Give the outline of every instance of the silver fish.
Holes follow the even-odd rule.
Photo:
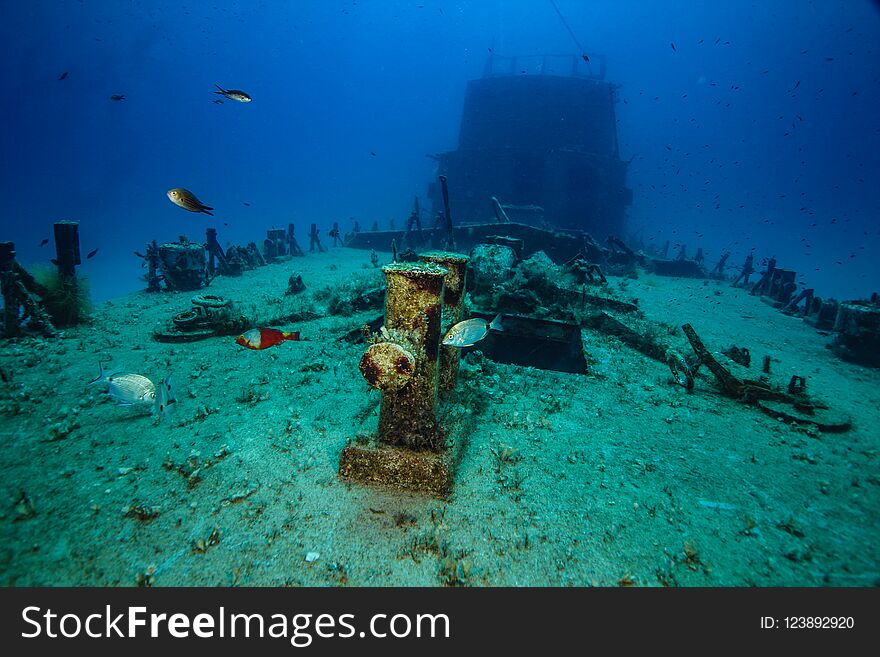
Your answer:
[[[141,375],[136,374],[124,373],[122,369],[115,369],[111,371],[104,370],[104,362],[99,362],[99,376],[91,381],[89,385],[101,383],[106,383],[108,387],[108,394],[121,404],[128,405],[148,402],[152,403],[155,399],[155,386],[151,380]]]
[[[108,394],[115,399],[122,405],[126,405],[144,403],[152,403],[155,399],[155,386],[151,380],[141,375],[133,374],[122,374],[112,377],[108,382]]]
[[[186,189],[182,188],[173,188],[165,192],[169,199],[176,205],[191,212],[204,213],[214,217],[212,212],[213,208],[205,205],[199,201],[193,193]]]
[[[229,99],[244,103],[251,102],[252,98],[246,93],[240,90],[227,90],[215,84],[215,87],[220,90],[213,93],[221,95]]]
[[[161,416],[164,419],[170,419],[173,408],[177,401],[173,381],[170,375],[161,380],[159,384],[156,388],[154,408],[154,413]]]
[[[485,338],[490,331],[503,331],[503,327],[501,321],[501,315],[499,314],[490,322],[480,318],[474,318],[457,323],[452,327],[442,341],[443,346],[449,346],[460,348],[471,346]]]
[[[172,380],[170,376],[163,379],[158,387],[148,378],[138,374],[124,373],[122,369],[104,370],[104,362],[99,362],[100,373],[97,378],[92,380],[89,385],[101,383],[107,383],[107,393],[121,405],[129,406],[153,404],[153,412],[159,414],[165,418],[170,417],[170,406],[176,402]]]

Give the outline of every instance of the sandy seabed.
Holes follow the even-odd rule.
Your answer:
[[[582,331],[591,371],[581,376],[499,364],[474,356],[463,363],[457,391],[443,410],[443,421],[453,427],[461,457],[450,499],[440,500],[347,483],[337,477],[340,451],[348,442],[377,428],[379,392],[369,390],[357,368],[364,346],[339,339],[381,312],[329,316],[281,328],[300,331],[304,339],[261,351],[244,350],[227,336],[185,344],[158,343],[151,338],[154,327],[189,307],[192,293],[131,294],[96,307],[92,322],[53,340],[26,338],[0,344],[0,365],[11,380],[0,385],[0,583],[6,586],[70,585],[241,586],[484,586],[860,586],[880,584],[880,372],[843,362],[824,347],[830,338],[724,282],[646,277],[609,280],[623,298],[636,298],[646,317],[674,325],[690,322],[713,353],[734,344],[751,349],[753,379],[764,355],[772,356],[772,379],[783,386],[795,374],[807,377],[807,391],[853,419],[853,429],[836,435],[790,425],[723,396],[708,371],[700,371],[692,393],[673,383],[669,369],[601,333]],[[383,280],[364,250],[335,249],[214,281],[207,292],[228,297],[250,318],[322,307],[314,292],[329,286]],[[87,386],[104,359],[156,380],[170,373],[176,381],[178,401],[172,421],[161,422],[147,410],[120,407],[105,394],[106,386]],[[297,298],[283,297],[289,276],[300,272],[308,290]]]

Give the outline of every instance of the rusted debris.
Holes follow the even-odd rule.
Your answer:
[[[691,324],[683,324],[682,328],[692,347],[702,363],[715,375],[722,387],[725,393],[733,397],[739,397],[743,388],[743,383],[734,376],[715,359],[709,352],[693,328]]]
[[[749,369],[751,361],[749,349],[745,347],[732,346],[726,350],[722,351],[723,354],[738,364]]]
[[[668,347],[652,336],[643,334],[631,328],[606,312],[600,311],[584,319],[581,325],[615,337],[628,346],[651,358],[660,362],[667,362],[666,356]]]
[[[683,324],[682,329],[701,362],[707,366],[717,378],[725,394],[743,403],[756,406],[768,415],[784,422],[811,425],[824,432],[837,432],[849,430],[851,422],[847,416],[830,410],[826,404],[812,399],[806,395],[806,381],[804,377],[795,376],[789,381],[788,392],[776,389],[763,381],[739,380],[711,355],[691,325]]]

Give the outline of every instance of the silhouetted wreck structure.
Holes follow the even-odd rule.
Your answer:
[[[450,180],[450,206],[456,223],[481,223],[495,220],[490,198],[497,197],[505,204],[504,209],[512,222],[540,225],[545,221],[555,227],[582,230],[602,238],[609,234],[622,234],[626,207],[632,202],[632,192],[626,185],[627,162],[620,160],[616,122],[614,84],[604,80],[604,58],[596,58],[600,73],[592,74],[590,64],[578,56],[502,57],[492,55],[487,61],[484,77],[468,81],[457,149],[438,155],[438,172]],[[429,193],[435,212],[444,209],[437,185],[430,186]]]
[[[466,252],[492,235],[503,234],[526,241],[528,253],[543,250],[560,263],[582,252],[585,232],[603,241],[608,235],[624,235],[625,212],[632,200],[632,192],[626,185],[627,163],[619,157],[615,107],[615,85],[605,81],[605,59],[597,56],[587,63],[579,56],[502,57],[490,55],[483,77],[468,82],[457,149],[432,156],[438,160],[436,180],[448,179],[448,213],[439,181],[430,184],[427,192],[432,208],[424,213],[434,221],[409,221],[407,230],[369,231],[354,234],[346,243],[347,247],[387,250],[392,239],[401,247],[447,248],[452,238],[457,250]]]

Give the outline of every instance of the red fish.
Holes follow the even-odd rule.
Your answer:
[[[300,341],[300,332],[285,332],[270,328],[255,328],[247,331],[236,338],[236,343],[244,347],[255,350],[260,350],[274,346],[286,340]]]

